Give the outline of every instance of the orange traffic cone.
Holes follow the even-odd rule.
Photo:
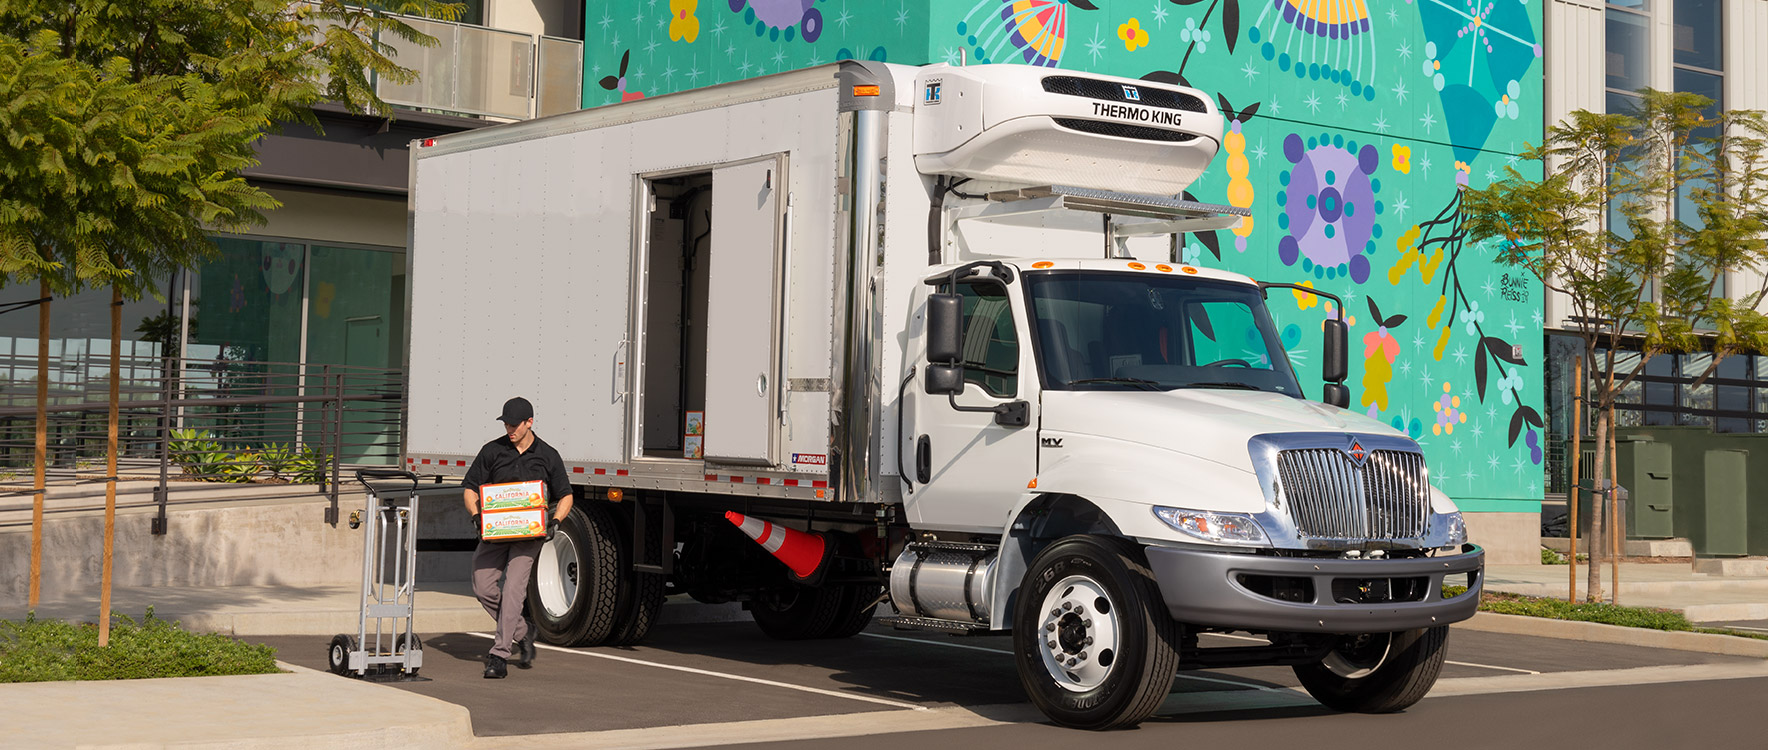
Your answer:
[[[831,550],[830,546],[820,534],[802,532],[756,518],[751,518],[733,511],[727,511],[725,517],[788,567],[797,579],[809,579],[818,573]]]

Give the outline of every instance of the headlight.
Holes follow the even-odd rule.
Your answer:
[[[1156,516],[1173,529],[1198,539],[1216,543],[1247,545],[1270,545],[1265,532],[1249,514],[1224,513],[1156,506],[1153,510]]]
[[[1459,546],[1466,543],[1468,537],[1462,513],[1457,511],[1442,515],[1447,529],[1445,546]]]

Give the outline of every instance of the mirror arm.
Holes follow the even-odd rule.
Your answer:
[[[996,424],[1011,427],[1020,427],[1027,426],[1029,422],[1029,405],[1027,401],[1017,400],[990,407],[972,407],[959,404],[955,398],[955,394],[948,394],[948,403],[953,410],[961,412],[982,413],[994,413]]]
[[[1325,291],[1293,283],[1261,282],[1257,282],[1262,296],[1268,299],[1268,290],[1273,288],[1290,289],[1327,298],[1335,303],[1336,318],[1342,322],[1345,318],[1345,305],[1340,297]]]

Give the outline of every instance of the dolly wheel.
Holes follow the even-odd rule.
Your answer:
[[[328,650],[328,671],[340,675],[349,675],[351,671],[349,667],[349,656],[357,649],[353,636],[345,634],[336,634],[331,641]]]

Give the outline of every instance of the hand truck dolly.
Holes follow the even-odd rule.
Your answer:
[[[328,648],[328,669],[335,674],[380,680],[417,680],[423,661],[423,646],[412,628],[414,612],[416,545],[418,529],[418,476],[411,472],[394,469],[358,469],[354,478],[366,488],[366,508],[352,512],[348,523],[353,530],[366,524],[358,629],[355,635],[341,633],[334,636]],[[405,479],[412,485],[385,493],[370,483],[370,479]],[[370,642],[370,619],[374,622]]]

